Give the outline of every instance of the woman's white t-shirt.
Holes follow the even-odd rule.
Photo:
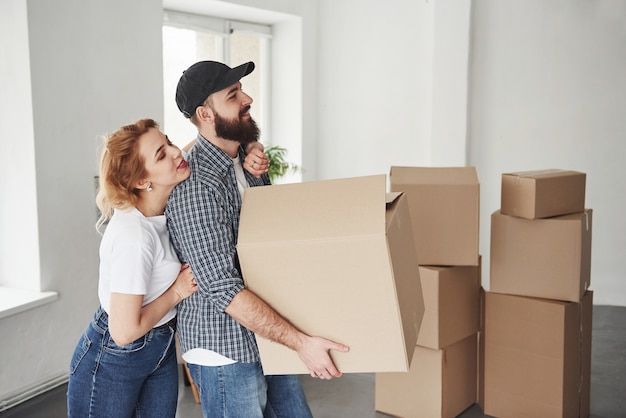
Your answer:
[[[144,295],[143,306],[150,303],[166,291],[177,278],[181,265],[170,241],[165,216],[146,217],[136,209],[132,208],[128,210],[116,210],[107,225],[100,244],[100,273],[98,294],[102,308],[108,313],[110,306],[110,296],[112,292],[136,295]],[[175,306],[154,326],[156,327],[166,323],[176,315]]]

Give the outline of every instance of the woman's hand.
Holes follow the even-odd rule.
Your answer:
[[[112,292],[109,313],[109,329],[112,337],[117,345],[122,346],[128,344],[146,333],[160,321],[166,313],[182,300],[197,291],[197,286],[191,270],[188,264],[183,264],[175,281],[159,298],[142,307],[144,295],[126,294]]]
[[[175,281],[172,285],[173,289],[180,299],[181,300],[186,298],[197,291],[198,287],[195,279],[189,265],[185,263],[181,267],[181,269]]]
[[[269,161],[268,157],[264,153],[264,147],[261,143],[257,142],[249,143],[246,150],[247,155],[244,162],[243,167],[249,172],[258,178],[263,174],[268,172],[269,166]]]

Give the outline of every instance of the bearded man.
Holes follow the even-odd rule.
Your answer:
[[[184,71],[177,86],[176,101],[179,109],[198,129],[198,137],[187,158],[191,171],[190,177],[175,188],[169,199],[166,214],[171,239],[180,259],[190,265],[198,286],[198,291],[179,305],[177,325],[183,358],[187,363],[199,393],[204,417],[278,417],[301,418],[312,417],[298,377],[293,375],[264,376],[255,338],[256,334],[284,345],[296,351],[314,378],[329,379],[341,376],[330,357],[329,350],[348,351],[348,347],[321,337],[308,335],[297,329],[245,286],[238,262],[236,246],[242,197],[246,188],[271,184],[267,172],[257,177],[242,168],[246,146],[258,140],[259,130],[249,112],[253,99],[243,91],[241,79],[254,70],[254,63],[249,62],[233,68],[216,61],[200,61]],[[256,158],[248,158],[250,171],[267,169],[267,160],[261,151]]]

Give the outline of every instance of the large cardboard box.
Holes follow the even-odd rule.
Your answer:
[[[444,348],[437,350],[416,346],[410,371],[406,373],[377,373],[375,379],[375,409],[380,412],[404,418],[430,418],[443,417],[448,418],[455,417],[476,402],[477,386],[477,335],[475,334]]]
[[[419,265],[461,265],[478,266],[479,250],[479,184],[475,167],[394,167],[390,170],[390,191],[404,192],[408,197]]]
[[[501,210],[502,214],[520,217],[528,219],[544,218],[585,211],[585,199],[586,174],[569,170],[549,169],[542,170],[508,173],[502,174],[501,193]]]
[[[425,307],[425,311],[417,341],[417,345],[434,349],[443,348],[478,332],[480,324],[480,266],[420,266],[419,268]]]
[[[385,175],[363,177],[251,188],[246,190],[243,201],[237,248],[244,279],[248,287],[299,329],[310,335],[322,336],[349,346],[349,353],[331,352],[334,362],[342,372],[408,371],[424,311],[423,299],[406,197],[399,193],[387,194]],[[256,335],[265,374],[309,374],[308,370],[294,351]]]
[[[491,217],[490,274],[490,288],[493,292],[578,302],[590,285],[592,221],[592,210],[588,209],[583,212],[551,218],[531,220],[505,215],[498,211],[494,212]]]
[[[484,411],[486,415],[501,417],[587,417],[589,413],[591,349],[592,291],[587,291],[580,303],[499,294],[491,292],[486,293],[484,388],[485,404]]]

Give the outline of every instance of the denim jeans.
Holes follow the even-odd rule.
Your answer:
[[[310,410],[302,387],[298,376],[294,375],[269,375],[265,377],[267,382],[268,404],[266,407],[264,417],[267,418],[285,418],[289,417],[306,418],[313,418]]]
[[[188,364],[189,370],[200,395],[202,409],[204,418],[312,418],[311,413],[298,377],[294,375],[288,375],[264,376],[262,368],[260,363],[235,363],[230,365],[213,367]]]
[[[137,417],[156,418],[175,417],[178,397],[178,371],[174,335],[175,329],[168,326],[154,328],[142,337],[125,346],[117,346],[109,334],[107,314],[99,308],[76,346],[70,365],[69,383],[67,393],[68,417],[84,418],[113,417]]]

